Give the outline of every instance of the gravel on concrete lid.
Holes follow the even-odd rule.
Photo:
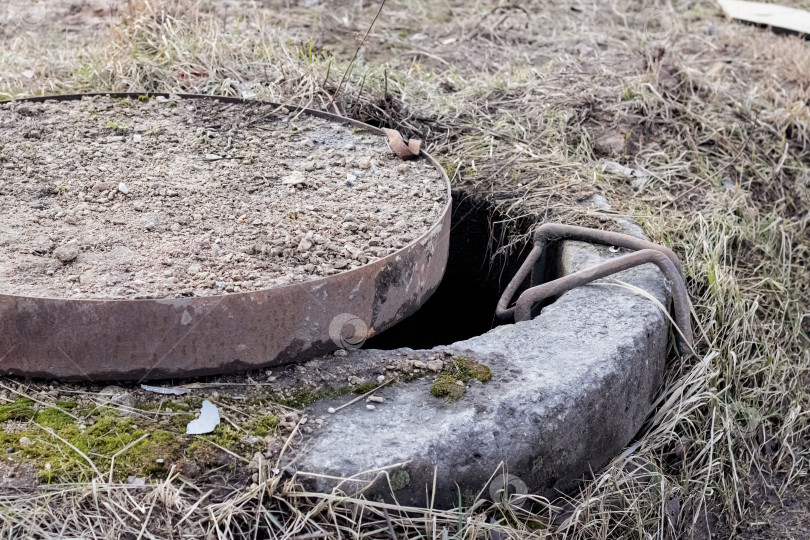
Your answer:
[[[0,106],[0,294],[66,298],[164,298],[213,295],[261,289],[320,278],[351,269],[392,254],[427,232],[440,216],[448,197],[442,174],[425,158],[405,163],[394,156],[382,135],[265,104],[233,104],[212,99],[87,97],[79,101],[11,102]]]

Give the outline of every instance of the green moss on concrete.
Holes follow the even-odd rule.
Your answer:
[[[466,392],[466,388],[462,384],[460,380],[450,375],[441,375],[436,378],[431,388],[431,394],[436,397],[442,398],[446,398],[450,401],[458,401]]]
[[[403,469],[395,471],[390,475],[390,481],[391,487],[393,491],[397,491],[406,488],[410,483],[410,476],[407,470]]]
[[[354,393],[362,395],[372,391],[379,385],[375,382],[365,382],[367,383],[362,383],[355,386],[353,390]]]
[[[473,379],[477,379],[483,383],[490,381],[493,376],[491,369],[487,366],[465,356],[458,356],[445,363],[444,371],[435,379],[431,389],[431,394],[436,397],[445,398],[449,401],[456,401],[462,398],[466,392],[466,383]]]
[[[455,376],[459,379],[466,383],[470,380],[476,379],[484,383],[490,381],[493,375],[491,369],[487,366],[476,361],[466,356],[459,356],[454,358],[445,365],[445,371]]]

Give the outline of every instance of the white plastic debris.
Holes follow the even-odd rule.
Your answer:
[[[134,486],[145,486],[146,484],[146,479],[142,477],[138,477],[131,475],[129,476],[128,477],[128,484]]]
[[[203,400],[199,418],[195,419],[188,423],[186,430],[186,434],[205,434],[213,432],[214,430],[220,422],[220,415],[217,407],[208,400]]]
[[[188,389],[180,387],[159,387],[142,384],[140,389],[150,392],[166,395],[183,395],[187,393]]]

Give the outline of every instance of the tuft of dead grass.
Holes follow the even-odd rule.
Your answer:
[[[83,91],[161,91],[240,95],[331,110],[423,138],[458,186],[494,202],[513,226],[512,246],[524,243],[525,221],[592,222],[595,212],[585,204],[596,192],[606,195],[616,215],[635,218],[651,238],[674,248],[684,260],[696,328],[698,356],[671,364],[656,407],[636,441],[574,494],[552,501],[529,496],[525,511],[488,502],[485,492],[461,501],[457,509],[408,508],[365,499],[356,493],[308,493],[300,478],[265,465],[255,486],[197,485],[175,473],[142,488],[96,479],[89,483],[42,486],[35,492],[0,494],[0,531],[8,537],[48,537],[76,534],[99,537],[317,538],[321,537],[666,538],[697,537],[708,528],[730,533],[753,519],[764,494],[801,494],[807,468],[808,430],[808,223],[810,59],[806,41],[725,20],[712,2],[554,2],[516,6],[411,0],[389,1],[337,99],[337,87],[357,46],[352,33],[364,34],[377,7],[354,3],[299,7],[155,1],[132,1],[99,37],[86,41],[81,34],[54,32],[44,25],[0,36],[0,97]],[[629,178],[603,166],[612,160],[643,173]],[[650,9],[658,25],[648,25]]]

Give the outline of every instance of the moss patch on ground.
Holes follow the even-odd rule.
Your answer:
[[[44,427],[55,429],[62,429],[74,423],[74,419],[63,411],[53,408],[48,408],[35,414],[35,421],[39,424]]]
[[[35,416],[34,403],[32,400],[25,398],[20,398],[12,402],[0,405],[0,422],[4,422],[10,420],[25,421],[30,420]]]
[[[125,479],[129,475],[149,476],[155,474],[163,474],[172,463],[183,459],[186,445],[185,437],[162,429],[146,430],[136,425],[132,419],[124,417],[114,411],[105,410],[94,420],[89,418],[82,421],[93,424],[86,428],[66,413],[56,408],[48,408],[35,413],[30,400],[19,400],[2,411],[2,418],[16,420],[33,420],[26,429],[12,433],[0,431],[0,458],[31,462],[37,470],[40,480],[48,482],[66,482],[87,479],[93,476],[94,472],[88,458],[99,471],[109,471],[112,464],[114,478],[118,480]]]
[[[435,380],[431,388],[431,394],[436,397],[441,397],[445,398],[449,401],[456,401],[462,398],[466,392],[466,383],[473,379],[475,379],[485,383],[491,380],[493,375],[491,369],[487,366],[465,356],[457,356],[446,362],[443,371]]]
[[[254,420],[248,427],[248,432],[253,435],[263,437],[275,432],[277,430],[279,423],[278,418],[274,415],[267,415]]]
[[[237,425],[225,420],[212,433],[202,436],[185,435],[186,425],[194,419],[203,397],[199,396],[185,396],[176,400],[149,400],[138,401],[138,413],[132,414],[92,403],[80,405],[71,401],[60,401],[50,407],[23,397],[0,404],[0,460],[32,467],[41,482],[83,482],[100,474],[107,476],[112,468],[114,481],[126,481],[128,477],[163,478],[173,465],[179,470],[202,471],[196,465],[211,466],[233,465],[240,457],[247,459],[265,446],[265,437],[276,435],[281,429],[279,417],[273,413],[271,395],[253,399],[249,408],[244,400],[233,400],[234,404],[252,412],[244,422]],[[298,403],[310,402],[321,394],[303,391],[292,396]],[[322,394],[333,395],[350,392],[349,388],[342,390],[322,390]],[[218,401],[230,402],[229,396],[217,396]]]

